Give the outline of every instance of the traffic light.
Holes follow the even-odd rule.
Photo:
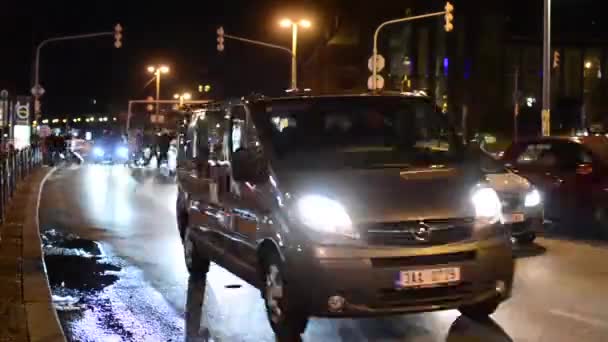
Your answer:
[[[123,37],[122,33],[123,29],[121,25],[119,23],[115,25],[114,30],[114,36],[115,40],[114,45],[116,48],[121,48],[122,44],[122,37]]]
[[[560,55],[559,51],[555,50],[553,56],[553,67],[554,69],[558,69],[560,66]]]
[[[217,36],[218,34],[217,41],[217,50],[221,52],[222,51],[224,50],[224,31],[223,27],[219,27],[217,30]]]
[[[444,28],[446,32],[450,32],[452,31],[454,27],[452,23],[454,16],[453,17],[454,6],[448,1],[444,7],[445,11],[445,23]]]

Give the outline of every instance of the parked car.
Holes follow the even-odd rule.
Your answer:
[[[505,224],[511,232],[512,240],[517,243],[524,244],[532,243],[536,238],[537,234],[544,230],[544,209],[540,192],[525,178],[510,171],[505,169],[500,172],[489,174],[486,177],[491,187],[497,192],[502,204],[503,218]]]
[[[505,167],[501,167],[494,172],[487,175],[486,178],[491,187],[497,192],[501,200],[503,213],[503,220],[505,224],[511,232],[513,242],[521,244],[528,244],[533,242],[536,238],[537,234],[544,230],[544,208],[540,192],[525,178],[513,172]],[[491,157],[496,159],[501,157],[503,153],[498,154],[490,153],[483,147],[484,143],[493,140],[487,138],[488,134],[477,134],[468,144],[479,145],[480,149],[486,153]]]
[[[510,297],[514,270],[510,236],[503,223],[500,199],[486,180],[486,172],[493,172],[491,165],[501,165],[477,149],[466,149],[441,113],[435,112],[429,98],[397,95],[354,95],[348,96],[291,97],[275,99],[261,98],[223,105],[217,104],[191,119],[179,150],[177,220],[183,241],[187,268],[194,275],[205,274],[213,261],[259,288],[264,299],[269,321],[279,339],[289,339],[302,333],[310,316],[347,317],[394,314],[453,309],[475,318],[484,317],[494,312],[500,303]]]
[[[561,228],[575,234],[598,237],[608,237],[608,194],[606,190],[608,186],[608,138],[601,136],[589,136],[585,137],[552,137],[523,139],[513,144],[505,153],[503,160],[513,171],[529,179],[540,191],[544,200],[545,214],[547,218],[560,224]]]

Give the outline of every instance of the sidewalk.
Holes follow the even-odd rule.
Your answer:
[[[53,307],[44,265],[42,261],[41,242],[38,229],[38,199],[41,186],[51,169],[47,167],[43,167],[36,170],[17,186],[17,190],[6,211],[7,215],[6,220],[0,227],[0,342],[11,341],[37,342],[47,341],[52,342],[65,340],[55,312]]]

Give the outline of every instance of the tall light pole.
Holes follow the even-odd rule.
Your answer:
[[[40,97],[44,94],[44,90],[40,84],[39,69],[40,71],[40,56],[42,47],[50,43],[64,41],[85,39],[94,38],[105,36],[114,36],[115,40],[114,46],[118,48],[122,47],[122,40],[123,36],[122,33],[123,29],[120,24],[116,24],[113,31],[92,33],[57,37],[50,38],[42,41],[37,45],[34,66],[34,84],[32,90],[32,94],[35,99],[35,104],[34,109],[36,116],[36,120],[40,120],[41,109],[40,108]]]
[[[165,74],[169,72],[169,67],[168,67],[164,65],[159,65],[161,66],[148,66],[147,70],[156,77],[156,115],[158,116],[160,113],[160,108],[159,104],[160,96],[160,88],[161,74]]]
[[[550,96],[551,88],[551,62],[550,58],[551,40],[551,0],[544,0],[544,24],[543,37],[544,35],[543,44],[543,71],[542,78],[543,76],[542,89],[542,109],[541,113],[542,127],[542,136],[550,136],[550,110],[551,100]]]
[[[187,92],[182,93],[184,94],[175,93],[173,96],[174,99],[179,100],[179,105],[180,107],[184,105],[184,101],[189,101],[193,98],[192,97],[191,93]]]
[[[311,22],[306,19],[302,19],[299,21],[292,21],[291,19],[285,18],[279,22],[280,26],[284,28],[292,27],[292,47],[291,52],[292,56],[291,69],[291,89],[296,91],[297,87],[297,50],[298,28],[299,26],[303,28],[311,28]]]

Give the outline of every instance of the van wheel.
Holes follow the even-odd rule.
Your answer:
[[[263,295],[267,314],[269,322],[276,336],[278,341],[301,341],[301,335],[305,330],[308,320],[308,316],[289,306],[288,291],[284,280],[282,262],[276,253],[272,253],[263,260],[264,280]]]
[[[533,232],[529,232],[524,234],[523,234],[516,237],[515,239],[518,244],[526,245],[527,244],[531,244],[536,238],[536,234]]]
[[[184,239],[184,251],[185,263],[188,271],[190,275],[195,276],[203,276],[207,273],[209,269],[210,261],[207,257],[202,257],[200,253],[198,253],[196,246],[192,240],[189,229],[186,230],[186,235]]]
[[[495,312],[499,304],[499,302],[496,298],[492,298],[475,304],[463,306],[458,309],[464,315],[472,319],[482,319],[486,318]]]

